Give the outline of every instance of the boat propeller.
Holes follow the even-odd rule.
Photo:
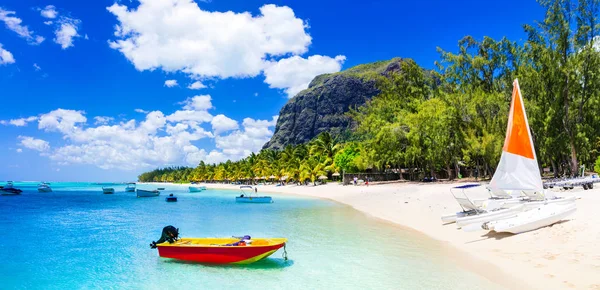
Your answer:
[[[158,244],[166,242],[172,243],[178,240],[179,238],[179,229],[171,225],[170,225],[163,228],[161,237],[157,242],[153,241],[150,245],[151,248],[156,248]]]

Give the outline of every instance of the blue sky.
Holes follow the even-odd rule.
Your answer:
[[[521,25],[543,19],[543,9],[534,1],[362,1],[255,1],[129,0],[74,1],[0,0],[0,99],[4,107],[0,112],[0,180],[97,181],[131,181],[142,171],[169,165],[193,165],[200,161],[213,162],[241,158],[253,151],[258,151],[274,132],[276,117],[288,98],[305,87],[316,74],[338,71],[358,64],[399,57],[415,59],[420,65],[430,69],[439,57],[435,47],[455,51],[459,39],[466,35],[522,40],[525,36]],[[196,89],[187,88],[195,82]]]

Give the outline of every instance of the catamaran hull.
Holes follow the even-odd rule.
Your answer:
[[[461,218],[474,215],[478,213],[474,210],[470,210],[472,211],[460,212],[459,212],[452,214],[443,215],[441,218],[442,222],[445,223],[452,223],[456,222],[458,218]]]
[[[517,205],[506,209],[502,209],[479,214],[462,218],[458,218],[456,222],[459,228],[465,227],[472,224],[482,224],[486,222],[508,218],[513,216],[522,211],[523,205]]]
[[[546,204],[519,214],[512,218],[488,223],[488,224],[483,227],[498,232],[506,232],[516,234],[531,231],[554,224],[562,220],[576,211],[576,206],[574,202],[568,204]]]
[[[492,200],[500,203],[502,208],[510,208],[517,205],[522,204],[523,206],[522,211],[524,211],[538,207],[544,204],[567,204],[575,201],[576,197],[572,197],[558,198],[549,200],[537,201],[530,201],[516,198],[512,199],[500,200]],[[458,218],[462,220],[462,226],[458,225],[460,227],[475,223],[468,220],[471,219],[475,219],[475,216],[481,216],[474,210],[463,212],[458,212],[454,214],[448,214],[441,217],[442,223],[450,223],[457,222]],[[468,217],[469,219],[465,219]]]

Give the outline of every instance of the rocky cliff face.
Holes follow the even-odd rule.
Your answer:
[[[351,128],[351,118],[345,114],[352,108],[360,106],[380,92],[376,86],[377,77],[383,77],[391,71],[397,71],[400,67],[401,59],[391,59],[393,60],[357,66],[342,72],[317,76],[311,83],[307,89],[299,93],[294,97],[281,109],[274,134],[269,142],[262,148],[279,150],[290,144],[295,145],[308,142],[322,132],[327,131],[334,135],[338,135]]]

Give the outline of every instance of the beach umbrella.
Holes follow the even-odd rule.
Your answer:
[[[261,179],[258,177],[253,178],[256,180]]]
[[[262,177],[260,178],[262,179],[266,179],[266,177],[264,176]]]
[[[287,180],[289,176],[285,176],[281,177],[281,179],[282,181]]]
[[[338,172],[336,172],[331,175],[333,176],[340,176],[340,173]]]
[[[273,175],[272,175],[268,178],[273,179],[276,177]]]
[[[327,179],[327,176],[322,175],[317,178],[321,180]]]

